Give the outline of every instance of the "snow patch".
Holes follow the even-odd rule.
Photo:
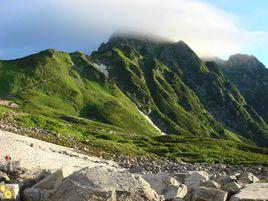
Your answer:
[[[94,63],[94,66],[107,77],[108,77],[108,73],[109,73],[107,69],[108,67],[106,65],[102,64],[98,64]]]
[[[140,114],[144,116],[147,121],[158,131],[163,135],[166,135],[166,133],[162,132],[159,127],[156,126],[153,122],[150,117],[146,115],[141,111],[137,108]]]

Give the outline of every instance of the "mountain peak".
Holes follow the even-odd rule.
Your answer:
[[[228,61],[227,62],[228,66],[232,67],[233,68],[239,68],[254,69],[265,68],[265,67],[256,57],[252,55],[242,54],[234,54],[236,55],[231,55]]]
[[[124,41],[134,40],[146,42],[151,42],[160,43],[171,42],[171,41],[165,38],[160,37],[153,34],[134,33],[124,32],[118,32],[116,33],[115,33],[110,37],[109,42],[118,41],[126,40]]]

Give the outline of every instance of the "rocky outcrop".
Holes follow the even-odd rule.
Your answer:
[[[203,171],[193,171],[186,173],[162,172],[155,174],[144,171],[140,173],[131,174],[128,170],[104,166],[97,166],[95,167],[87,167],[75,172],[71,174],[65,169],[56,170],[52,175],[48,171],[43,171],[35,177],[34,181],[40,181],[31,187],[25,189],[23,193],[24,201],[80,201],[84,200],[91,201],[226,201],[231,199],[231,201],[262,201],[268,198],[268,184],[258,183],[247,184],[253,182],[258,182],[258,179],[251,172],[245,172],[241,174],[222,175],[215,178]]]
[[[26,201],[65,201],[96,200],[117,200],[156,201],[160,200],[160,198],[154,190],[150,186],[150,185],[139,176],[135,177],[130,173],[126,171],[119,171],[115,169],[102,167],[96,167],[92,168],[84,168],[74,173],[62,180],[62,174],[58,172],[46,179],[46,182],[41,182],[24,192],[24,196]]]

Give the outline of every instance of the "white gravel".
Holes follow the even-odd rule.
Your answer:
[[[16,134],[0,130],[0,162],[3,162],[6,155],[9,154],[14,161],[20,161],[22,167],[27,169],[30,171],[37,171],[42,169],[46,169],[53,170],[63,168],[61,167],[67,168],[71,171],[76,171],[82,168],[87,167],[103,166],[112,167],[117,167],[116,163],[112,161],[108,161],[95,157],[90,157],[86,155],[78,153],[77,151],[73,149],[60,146],[50,143]]]

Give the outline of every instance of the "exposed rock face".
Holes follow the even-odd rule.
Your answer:
[[[244,54],[236,54],[231,56],[230,57],[228,61],[227,60],[227,64],[229,67],[236,68],[255,69],[261,68],[265,68],[265,67],[256,57]]]
[[[268,199],[268,183],[256,183],[254,184],[247,184],[238,194],[234,195],[231,199],[231,201],[267,201]]]
[[[92,168],[85,168],[79,171],[72,174],[60,182],[58,186],[53,184],[53,179],[47,179],[51,182],[45,182],[45,185],[38,184],[27,190],[24,192],[27,201],[48,201],[46,200],[55,201],[69,201],[92,200],[119,200],[148,201],[156,201],[160,200],[159,196],[156,193],[150,186],[147,182],[146,182],[140,177],[135,177],[127,171],[117,171],[116,169],[112,169],[103,167],[96,167]],[[27,195],[29,191],[35,195],[34,199]],[[61,180],[61,175],[59,175],[59,179],[55,178],[56,182]]]

